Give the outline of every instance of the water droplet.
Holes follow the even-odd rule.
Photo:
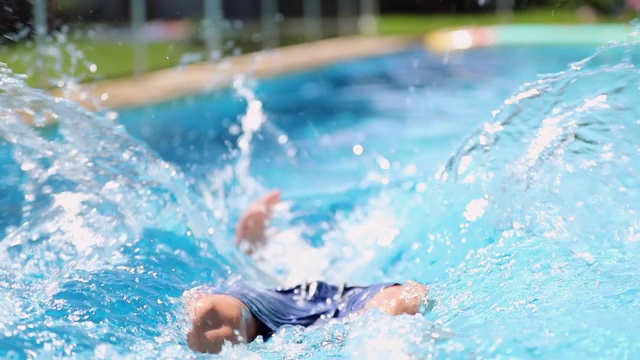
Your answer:
[[[106,118],[109,120],[114,121],[118,119],[118,113],[113,111],[109,111],[111,112],[106,113]]]
[[[240,134],[241,132],[241,127],[236,124],[232,124],[229,128],[229,130],[228,130],[230,134],[235,136]]]
[[[388,170],[389,169],[391,164],[390,164],[389,160],[381,156],[380,156],[376,159],[380,168],[384,170]]]
[[[105,182],[104,189],[107,190],[112,190],[117,188],[121,185],[115,181],[110,181],[106,183]]]
[[[364,149],[362,145],[358,144],[357,144],[353,146],[352,150],[355,155],[361,155],[363,153]]]

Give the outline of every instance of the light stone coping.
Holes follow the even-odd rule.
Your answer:
[[[403,37],[357,36],[330,39],[279,48],[271,51],[264,51],[223,59],[217,62],[188,65],[152,72],[136,77],[106,80],[53,91],[54,95],[70,99],[90,109],[119,109],[166,101],[196,93],[230,86],[237,75],[245,74],[260,78],[280,75],[293,72],[311,69],[351,59],[394,53],[405,49],[418,42],[413,38]]]

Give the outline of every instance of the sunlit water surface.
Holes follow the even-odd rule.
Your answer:
[[[0,184],[0,357],[179,358],[194,356],[184,342],[188,325],[180,294],[191,287],[236,276],[266,286],[273,282],[260,268],[286,283],[312,278],[359,283],[412,279],[431,284],[435,306],[426,315],[390,317],[376,312],[310,329],[285,328],[269,341],[225,348],[223,358],[380,358],[630,358],[640,356],[640,258],[638,254],[640,235],[640,125],[638,45],[632,43],[609,46],[596,52],[594,47],[484,49],[438,56],[416,49],[392,56],[346,63],[315,71],[259,82],[239,75],[231,89],[120,113],[120,124],[25,86],[19,77],[2,68],[0,86]],[[282,189],[285,201],[276,214],[271,244],[262,252],[256,264],[233,246],[233,227],[242,210],[258,196],[275,187]],[[58,119],[58,126],[43,129],[26,126],[23,118]]]

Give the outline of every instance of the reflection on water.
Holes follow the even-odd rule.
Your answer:
[[[370,159],[371,176],[362,183],[324,189],[293,186],[295,204],[289,204],[274,224],[281,229],[261,263],[287,281],[296,281],[295,276],[319,275],[332,280],[369,281],[414,279],[432,284],[433,310],[424,316],[390,318],[375,312],[357,318],[304,330],[286,327],[269,341],[226,349],[223,358],[302,358],[311,356],[359,358],[578,357],[611,357],[638,354],[638,262],[639,197],[638,192],[640,109],[637,102],[640,80],[637,44],[623,44],[606,48],[564,72],[548,75],[524,86],[467,139],[434,176],[427,176],[405,163],[364,145],[359,159]],[[4,67],[1,75],[0,128],[3,138],[0,156],[3,239],[0,243],[0,355],[23,357],[77,356],[82,357],[182,358],[191,355],[184,342],[186,319],[178,298],[186,288],[234,275],[265,284],[269,283],[253,263],[236,250],[230,237],[237,212],[249,200],[241,196],[261,191],[261,179],[250,175],[256,140],[279,142],[273,153],[303,169],[305,156],[294,131],[285,134],[269,120],[254,92],[240,83],[235,89],[249,105],[230,151],[243,150],[214,172],[190,173],[163,159],[111,121],[27,87]],[[47,130],[24,125],[25,119],[39,120],[53,116],[60,124]],[[351,157],[353,144],[362,142],[356,137],[343,142]],[[284,253],[299,256],[287,263],[273,258]],[[340,156],[321,166],[340,165]],[[310,273],[297,273],[306,263]]]

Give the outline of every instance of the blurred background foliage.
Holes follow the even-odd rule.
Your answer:
[[[422,0],[381,0],[380,5],[382,13],[411,13],[418,12],[425,13],[430,12],[459,13],[489,11],[494,11],[501,3],[516,10],[521,10],[531,8],[554,8],[577,9],[583,6],[590,6],[604,13],[613,13],[618,12],[625,8],[625,0],[505,0],[454,0],[444,1]]]
[[[508,8],[516,11],[539,8],[574,10],[587,5],[603,15],[621,15],[625,8],[626,0],[380,0],[378,5],[381,14],[412,14],[416,15],[443,14],[459,14],[485,12],[492,12],[499,8]],[[67,22],[126,21],[129,17],[129,0],[48,0],[49,21],[54,25]],[[147,0],[148,19],[178,19],[199,17],[203,12],[203,1]],[[22,26],[29,24],[32,0],[0,0],[0,32],[14,31]],[[259,0],[235,0],[222,2],[225,18],[247,20],[260,18]],[[280,13],[285,17],[301,17],[303,12],[303,0],[280,0],[276,2]],[[336,1],[322,1],[322,13],[326,16],[334,16],[337,10]]]

